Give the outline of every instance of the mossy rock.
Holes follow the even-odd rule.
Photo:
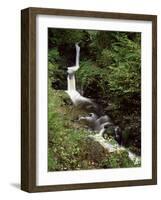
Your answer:
[[[99,142],[94,140],[93,138],[89,137],[87,137],[86,140],[86,149],[85,149],[87,153],[87,157],[88,159],[93,161],[95,162],[99,162],[107,156],[108,152],[109,151],[105,149]]]

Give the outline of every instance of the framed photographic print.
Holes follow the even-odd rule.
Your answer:
[[[21,11],[21,66],[21,103],[21,189],[30,192],[101,188],[143,185],[153,185],[157,183],[157,16],[153,15],[133,14],[101,12],[68,10],[40,8],[28,8]]]

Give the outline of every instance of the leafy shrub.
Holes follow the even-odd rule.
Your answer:
[[[133,167],[135,166],[132,160],[130,160],[130,158],[128,156],[128,152],[124,151],[118,151],[120,152],[116,152],[109,154],[109,156],[103,160],[102,161],[100,165],[100,167],[105,168],[122,168]]]
[[[66,99],[63,93],[61,98],[60,95],[60,91],[57,94],[56,90],[66,90],[67,88],[67,67],[73,66],[75,63],[75,43],[78,42],[81,48],[80,55],[80,70],[76,73],[77,89],[85,96],[96,100],[97,103],[103,107],[104,113],[110,115],[114,122],[120,126],[123,132],[124,140],[124,145],[140,155],[141,149],[141,34],[132,32],[101,31],[54,29],[49,29],[48,35],[49,37],[48,67],[49,71],[48,71],[50,82],[54,91],[51,88],[51,100],[49,97],[49,110],[55,110],[55,112],[49,113],[50,138],[54,131],[62,134],[61,138],[66,137],[69,133],[73,133],[76,127],[70,128],[73,126],[68,119],[69,115],[63,114],[62,110],[57,110],[59,106],[63,109],[62,103],[69,100],[60,101],[60,98]],[[78,130],[82,136],[81,141],[85,133],[86,132]],[[88,160],[82,161],[85,165],[89,165]],[[63,132],[64,127],[67,128],[67,132]],[[53,91],[56,95],[54,99],[53,95]],[[70,103],[68,108],[72,109]],[[62,145],[58,138],[59,145]],[[57,105],[55,108],[54,104]]]

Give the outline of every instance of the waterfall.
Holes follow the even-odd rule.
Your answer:
[[[79,68],[79,62],[80,48],[78,44],[75,44],[76,48],[76,59],[75,66],[69,67],[68,68],[67,73],[68,71],[67,82],[67,90],[70,91],[76,91],[76,84],[75,77],[75,73]]]
[[[76,43],[75,47],[76,45],[76,66],[79,66],[79,62],[80,52],[80,48],[78,44]]]
[[[76,90],[76,86],[75,75],[74,74],[70,75],[68,73],[67,80],[67,90],[70,91],[75,91]]]
[[[66,91],[70,97],[74,105],[78,106],[86,104],[92,104],[92,101],[88,98],[84,97],[76,90],[76,86],[75,73],[79,68],[80,67],[79,65],[80,49],[79,45],[77,43],[75,44],[76,48],[76,59],[75,66],[69,67],[68,66],[67,73],[68,73],[67,78],[67,91]]]

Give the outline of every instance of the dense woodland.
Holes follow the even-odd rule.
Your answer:
[[[49,143],[49,154],[48,167],[49,171],[56,170],[86,169],[99,168],[124,167],[130,167],[135,166],[127,159],[126,152],[123,152],[118,155],[113,154],[109,156],[102,150],[97,159],[93,160],[88,150],[89,146],[85,143],[83,138],[89,133],[73,121],[76,114],[70,101],[66,93],[64,92],[67,88],[67,67],[75,66],[75,43],[79,43],[80,49],[80,68],[76,74],[77,86],[77,90],[84,96],[90,98],[100,105],[103,112],[111,117],[115,124],[116,124],[122,129],[123,145],[130,150],[138,155],[141,153],[141,34],[132,32],[100,31],[77,30],[63,29],[48,29],[48,53],[49,99],[48,107]],[[96,154],[95,149],[93,154]]]

